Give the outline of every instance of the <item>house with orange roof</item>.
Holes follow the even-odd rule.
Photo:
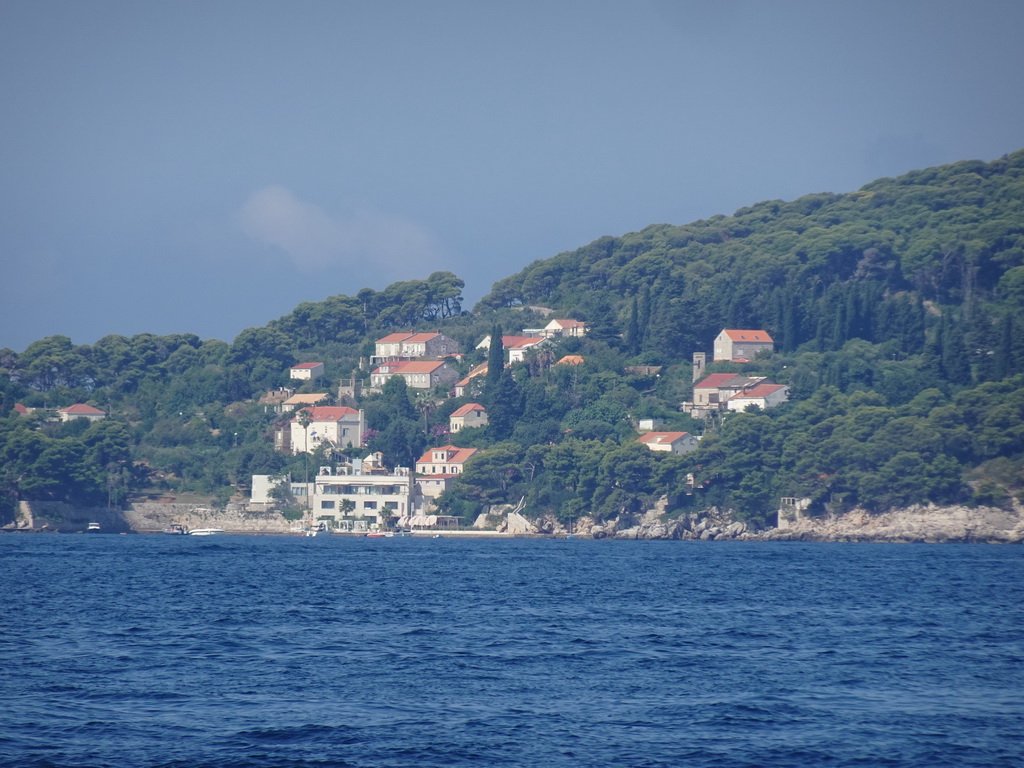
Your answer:
[[[714,340],[713,361],[722,361],[745,362],[752,360],[760,353],[774,351],[774,342],[770,335],[764,330],[747,330],[725,329]]]
[[[482,376],[486,376],[488,369],[488,363],[484,362],[470,370],[467,376],[457,382],[454,386],[454,391],[455,397],[463,397],[469,394],[472,381],[476,378]]]
[[[667,452],[678,455],[695,450],[698,445],[698,439],[693,435],[687,432],[664,432],[652,431],[641,436],[638,441],[646,446],[650,451]]]
[[[459,378],[459,374],[444,361],[391,361],[383,363],[371,372],[371,386],[375,388],[383,387],[387,380],[394,376],[401,376],[409,388],[428,390],[438,386],[450,386]]]
[[[502,341],[503,349],[508,363],[523,362],[528,351],[548,342],[547,338],[534,336],[516,336],[502,334]],[[487,334],[481,342],[477,344],[477,349],[490,350],[491,336]]]
[[[294,365],[290,369],[290,378],[297,380],[312,380],[320,377],[324,375],[324,364],[321,362],[306,362]]]
[[[585,362],[582,356],[574,354],[564,356],[555,363],[555,365],[581,365]]]
[[[76,419],[86,419],[91,422],[98,421],[104,419],[106,415],[103,411],[86,404],[78,403],[57,411],[61,422],[67,422]]]
[[[434,500],[450,487],[451,483],[455,477],[463,472],[465,464],[479,450],[475,448],[461,448],[449,445],[429,449],[417,461],[416,465],[417,481],[422,495]]]
[[[734,395],[743,390],[765,381],[765,377],[749,377],[733,373],[718,373],[709,375],[699,383],[694,385],[693,392],[693,406],[718,406]]]
[[[470,403],[462,406],[452,413],[449,418],[450,426],[450,432],[454,433],[459,432],[463,429],[484,426],[488,424],[488,418],[486,410],[482,405],[475,403]]]
[[[324,442],[337,450],[361,446],[365,429],[364,411],[344,406],[310,406],[302,408],[288,423],[287,429],[281,430],[275,437],[275,448],[294,454],[316,451]],[[301,419],[303,413],[308,413],[310,418],[308,426],[303,426]]]
[[[788,401],[788,387],[770,382],[764,382],[750,388],[746,388],[730,397],[725,402],[726,408],[731,411],[742,412],[755,407],[765,410],[775,407]]]

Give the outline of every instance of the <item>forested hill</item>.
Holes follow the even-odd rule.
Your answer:
[[[683,226],[656,225],[542,260],[499,282],[471,313],[462,308],[462,279],[446,272],[301,304],[288,315],[242,332],[231,344],[190,334],[109,336],[92,345],[74,345],[66,335],[40,339],[20,353],[0,349],[0,523],[12,518],[18,499],[116,505],[141,495],[193,491],[221,503],[245,493],[251,474],[304,474],[308,467],[343,459],[341,455],[290,456],[273,449],[274,430],[291,419],[259,401],[290,382],[287,369],[296,362],[323,361],[327,375],[299,390],[334,394],[354,376],[367,385],[375,339],[399,330],[441,330],[468,354],[450,363],[462,377],[487,354],[475,346],[484,335],[544,326],[548,314],[588,321],[587,338],[558,340],[544,353],[488,376],[467,397],[453,398],[447,389],[415,393],[393,378],[381,393],[358,397],[369,429],[367,444],[337,453],[381,451],[390,466],[410,466],[429,444],[484,448],[440,501],[443,509],[470,519],[489,504],[524,502],[527,513],[603,519],[636,513],[667,497],[671,514],[717,507],[760,525],[772,519],[781,497],[808,497],[812,514],[859,507],[877,511],[921,502],[1010,504],[1024,494],[1024,150],[989,163],[968,161],[875,181],[852,194],[811,194],[791,202],[772,201]],[[763,376],[788,387],[790,402],[767,411],[693,419],[680,408],[692,394],[691,354],[708,350],[722,328],[766,329],[776,341],[775,353],[745,364],[715,363],[707,371]],[[681,456],[652,452],[636,441],[639,419],[659,419],[665,429],[701,436],[698,450]],[[448,434],[448,414],[470,401],[487,406],[490,425]],[[106,412],[102,422],[57,421],[55,410],[79,402]],[[583,365],[555,365],[566,354]]]
[[[898,339],[905,354],[921,351],[919,305],[954,308],[947,316],[955,332],[970,335],[969,354],[991,345],[980,342],[1001,322],[1012,322],[1024,296],[1024,153],[1023,149],[990,163],[967,161],[877,180],[849,194],[810,194],[791,202],[769,201],[684,226],[657,225],[620,237],[604,237],[580,249],[537,262],[496,284],[479,306],[552,305],[598,323],[611,311],[628,336],[630,305],[635,299],[640,326],[627,340],[633,352],[647,352],[653,359],[668,360],[706,348],[721,328],[769,328],[780,351],[789,352],[811,341],[817,350],[839,349],[851,337],[876,342]]]

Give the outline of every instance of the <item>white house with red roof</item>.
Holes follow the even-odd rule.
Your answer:
[[[290,378],[297,380],[310,380],[318,378],[324,375],[324,364],[321,362],[307,362],[300,363],[290,368]]]
[[[678,455],[695,450],[698,445],[698,439],[693,435],[687,432],[660,432],[652,431],[641,436],[638,441],[646,446],[650,451],[667,452]]]
[[[104,419],[106,415],[103,411],[86,404],[78,403],[57,411],[61,422],[67,422],[76,419],[86,419],[91,422],[98,421]]]
[[[406,333],[394,333],[377,340],[375,344],[375,353],[371,361],[373,363],[392,361],[413,360],[427,358],[436,359],[459,354],[460,350],[458,343],[435,330],[434,332]]]
[[[465,463],[479,451],[475,448],[460,448],[455,446],[448,445],[429,449],[416,462],[417,483],[423,496],[434,499],[450,487],[452,480],[463,471]]]
[[[365,428],[364,412],[345,406],[313,406],[301,409],[289,422],[287,445],[279,444],[279,448],[295,454],[315,451],[324,443],[328,443],[333,447],[340,450],[350,446],[361,447]],[[300,420],[301,413],[308,413],[311,419],[307,428],[303,426]]]
[[[541,331],[542,335],[547,338],[580,338],[585,336],[587,331],[587,327],[585,322],[572,319],[552,319]]]
[[[693,405],[698,407],[705,406],[717,406],[744,389],[752,387],[765,381],[765,377],[749,377],[733,373],[718,373],[709,375],[693,387]]]
[[[727,410],[741,412],[754,407],[764,410],[775,407],[788,401],[788,387],[782,385],[765,382],[741,391],[726,400]]]
[[[459,378],[459,374],[444,361],[417,361],[393,361],[383,363],[371,372],[371,387],[380,388],[393,376],[401,376],[405,381],[408,387],[418,389],[432,389],[438,386],[450,386]]]
[[[547,338],[534,336],[524,336],[502,335],[503,350],[508,363],[523,362],[528,351],[541,345],[549,343]],[[487,335],[475,348],[489,350],[492,336]]]
[[[450,425],[450,432],[455,433],[460,431],[465,428],[470,428],[484,426],[488,424],[488,418],[486,410],[482,405],[475,403],[470,403],[462,406],[453,412],[449,417]]]
[[[746,362],[752,360],[759,354],[766,351],[770,352],[774,351],[774,342],[770,335],[764,330],[747,330],[725,329],[714,339],[714,361],[723,361]]]

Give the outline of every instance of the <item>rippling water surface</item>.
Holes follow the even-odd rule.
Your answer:
[[[8,535],[0,537],[0,766],[18,766],[806,766],[1024,766],[1024,547],[670,542],[239,537]]]

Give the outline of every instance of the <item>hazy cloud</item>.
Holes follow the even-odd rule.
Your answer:
[[[260,188],[250,196],[239,211],[239,221],[244,233],[254,241],[283,250],[297,267],[308,270],[339,265],[349,265],[362,260],[371,260],[378,267],[415,268],[417,272],[436,261],[437,249],[429,233],[413,222],[366,208],[355,210],[343,216],[332,216],[316,205],[300,199],[289,189],[274,185]]]

